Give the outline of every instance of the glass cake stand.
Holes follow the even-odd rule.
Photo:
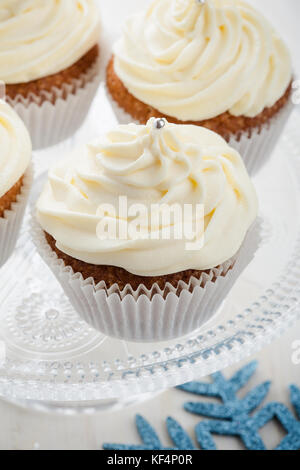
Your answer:
[[[91,412],[121,407],[173,386],[213,373],[247,357],[283,333],[300,315],[300,115],[294,113],[271,161],[254,180],[260,200],[260,215],[263,227],[262,242],[255,258],[240,278],[216,315],[207,325],[185,337],[163,343],[130,343],[109,338],[92,329],[80,319],[69,303],[58,284],[35,250],[28,233],[29,207],[15,254],[0,271],[0,395],[3,399],[29,407],[66,413]],[[34,156],[36,178],[31,197],[31,206],[35,200],[45,178],[47,167],[74,145],[91,138],[112,125],[114,118],[101,88],[85,125],[74,138],[54,148],[38,152]]]

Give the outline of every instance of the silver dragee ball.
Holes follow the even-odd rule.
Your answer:
[[[154,127],[157,129],[162,129],[166,124],[166,120],[161,118],[158,119],[157,118],[154,124]]]

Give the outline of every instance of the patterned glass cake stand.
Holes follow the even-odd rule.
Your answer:
[[[295,112],[289,122],[284,135],[270,162],[254,180],[260,200],[260,214],[263,230],[261,245],[254,260],[243,274],[218,312],[209,324],[185,337],[164,343],[129,343],[109,338],[92,329],[80,319],[69,303],[58,284],[35,250],[28,231],[29,209],[15,254],[0,271],[0,395],[3,399],[29,407],[71,413],[105,410],[126,405],[168,388],[214,372],[243,359],[257,351],[283,333],[300,315],[300,116]],[[114,118],[101,88],[94,106],[84,126],[72,140],[34,155],[36,179],[33,190],[31,205],[35,200],[45,179],[47,167],[74,145],[91,138],[112,125]]]

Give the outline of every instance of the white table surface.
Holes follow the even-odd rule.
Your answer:
[[[170,415],[176,418],[193,437],[193,428],[200,420],[196,417],[188,414],[182,410],[182,403],[191,398],[187,395],[175,390],[170,390],[159,395],[144,403],[132,406],[121,411],[89,416],[81,416],[69,417],[45,414],[29,411],[0,401],[0,416],[1,420],[0,449],[33,449],[36,443],[39,449],[101,449],[103,442],[139,443],[134,424],[134,415],[141,412],[154,426],[164,441],[166,445],[170,444],[166,433],[164,420]],[[285,335],[251,359],[258,359],[260,363],[257,372],[245,389],[245,392],[262,381],[270,379],[273,383],[268,399],[289,403],[288,385],[292,383],[300,384],[300,366],[292,363],[292,345],[296,340],[300,340],[300,321]],[[297,47],[300,42],[299,26],[297,21],[300,17],[300,0],[252,0],[251,2],[267,13],[272,21],[285,37],[291,48],[296,71],[300,76],[300,55]],[[137,8],[141,8],[150,1],[148,0],[99,0],[102,10],[103,24],[110,30],[109,34],[114,36],[120,28],[125,16]],[[283,432],[279,426],[268,424],[261,433],[269,448],[275,446],[283,436]],[[216,438],[219,448],[226,449],[241,449],[236,439],[226,438]],[[238,364],[223,372],[228,375],[244,364]]]

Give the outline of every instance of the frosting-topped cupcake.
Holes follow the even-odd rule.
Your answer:
[[[257,249],[257,235],[252,228],[258,209],[256,194],[240,155],[219,135],[198,126],[169,124],[166,120],[153,118],[145,125],[120,125],[95,141],[76,150],[49,171],[48,181],[37,203],[38,225],[34,223],[33,236],[39,252],[57,277],[78,313],[89,323],[107,334],[125,339],[142,340],[159,340],[179,336],[204,323],[216,310]],[[174,217],[169,217],[169,208],[175,208]]]
[[[127,20],[122,37],[114,46],[114,53],[107,70],[107,86],[114,103],[125,111],[134,119],[144,124],[152,116],[162,116],[175,123],[192,123],[206,127],[217,132],[228,140],[233,137],[237,142],[236,149],[242,150],[238,145],[242,133],[250,135],[276,119],[288,103],[291,89],[292,71],[290,54],[285,44],[262,14],[242,0],[208,0],[201,2],[194,0],[154,0],[148,10],[134,15]]]
[[[3,217],[5,210],[10,209],[11,205],[16,199],[22,185],[22,180],[31,160],[31,145],[28,133],[23,123],[11,107],[0,99],[0,217]]]
[[[0,267],[8,258],[12,252],[16,242],[26,203],[31,181],[30,167],[31,155],[31,144],[29,135],[22,121],[10,106],[0,99]]]
[[[1,0],[0,5],[0,80],[5,81],[7,99],[18,111],[23,113],[21,117],[30,124],[33,119],[26,115],[25,111],[20,108],[22,103],[27,109],[31,103],[41,106],[44,102],[54,105],[60,98],[66,100],[73,94],[86,88],[98,73],[97,63],[99,55],[100,19],[98,8],[94,0]],[[90,101],[89,94],[85,98]],[[38,115],[37,120],[42,119]]]
[[[8,96],[13,97],[17,91],[23,95],[30,92],[29,85],[24,84],[57,74],[67,69],[81,59],[94,47],[98,44],[100,27],[98,10],[93,0],[54,0],[8,0],[2,0],[0,4],[0,78],[6,83]],[[19,84],[18,89],[9,85]]]
[[[56,240],[56,247],[64,253],[84,263],[116,266],[138,276],[163,276],[192,269],[200,271],[216,267],[236,255],[242,244],[247,232],[257,215],[257,201],[254,189],[240,156],[221,137],[206,129],[195,126],[167,124],[157,130],[155,119],[151,119],[146,126],[129,125],[119,127],[100,138],[98,142],[88,145],[76,152],[49,172],[49,180],[38,202],[38,218],[45,231]],[[204,244],[199,251],[185,251],[186,239],[156,237],[153,232],[161,235],[167,224],[172,225],[172,220],[160,221],[160,227],[148,224],[148,218],[140,215],[143,237],[111,240],[100,239],[96,229],[103,216],[98,209],[104,203],[118,208],[120,196],[126,197],[129,210],[132,204],[142,204],[149,215],[154,204],[179,205],[183,212],[185,204],[203,204]],[[116,225],[121,215],[117,210],[109,216],[115,219]],[[203,235],[198,233],[194,242]],[[127,219],[131,218],[128,210]]]

